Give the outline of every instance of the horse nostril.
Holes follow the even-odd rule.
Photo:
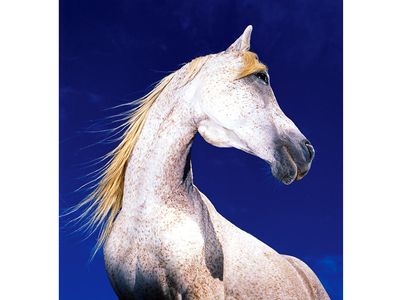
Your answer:
[[[310,142],[306,141],[305,144],[306,147],[308,151],[308,158],[310,161],[314,158],[315,154],[315,151],[313,147]]]

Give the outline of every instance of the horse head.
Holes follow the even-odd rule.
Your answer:
[[[310,169],[315,152],[313,147],[292,121],[285,115],[279,106],[272,89],[267,67],[259,61],[258,56],[254,53],[249,51],[252,27],[248,26],[240,37],[224,51],[210,56],[197,76],[195,92],[195,114],[197,119],[198,131],[205,140],[216,147],[234,147],[261,158],[269,164],[273,175],[284,184],[289,184],[304,177]]]

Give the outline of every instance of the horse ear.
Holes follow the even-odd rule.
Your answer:
[[[246,51],[250,49],[250,45],[251,33],[253,28],[252,25],[248,25],[250,26],[247,26],[243,33],[232,45],[228,47],[226,51],[228,52],[239,51]]]

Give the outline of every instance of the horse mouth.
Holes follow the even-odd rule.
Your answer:
[[[297,170],[297,174],[295,180],[298,181],[305,177],[307,175],[308,171],[309,170],[304,171],[300,171],[298,167]]]
[[[295,161],[289,150],[286,145],[282,147],[286,160],[287,160],[285,170],[282,170],[284,174],[285,175],[282,175],[280,179],[284,184],[288,185],[294,182],[294,181],[298,181],[300,180],[307,175],[308,171],[308,169],[304,170],[302,170]]]

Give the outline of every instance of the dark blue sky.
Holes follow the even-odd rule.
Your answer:
[[[239,36],[247,25],[253,24],[252,48],[269,67],[272,86],[281,107],[313,144],[317,153],[311,171],[302,181],[286,187],[273,178],[268,167],[259,159],[234,149],[219,149],[207,144],[200,136],[195,138],[192,154],[195,184],[209,197],[221,214],[241,228],[255,236],[281,253],[297,256],[311,266],[323,283],[332,299],[342,299],[342,2],[333,0],[219,1],[92,1],[60,0],[60,209],[63,210],[79,202],[87,193],[75,190],[90,179],[85,175],[96,168],[87,164],[110,150],[115,144],[96,143],[105,138],[106,134],[91,132],[111,128],[103,119],[117,112],[106,109],[142,96],[152,84],[183,63],[195,57],[222,51]],[[82,235],[72,233],[72,229],[65,226],[65,220],[60,220],[60,299],[116,299],[107,278],[101,252],[89,263],[95,236],[84,240]]]

